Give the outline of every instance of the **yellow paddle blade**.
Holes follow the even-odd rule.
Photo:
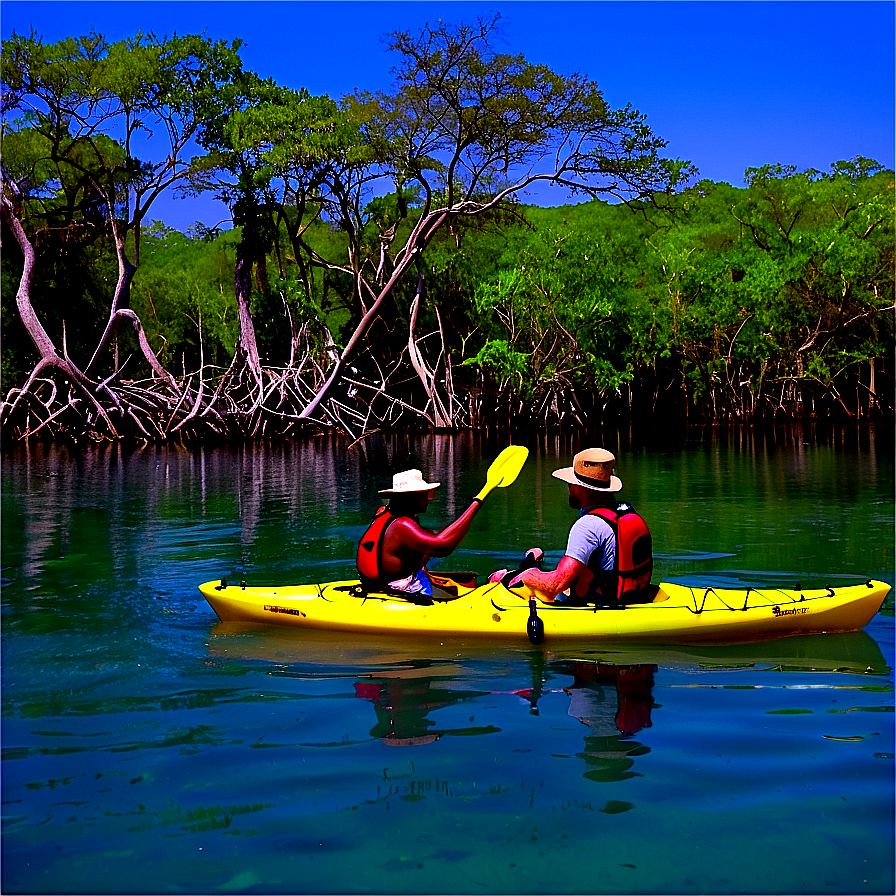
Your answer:
[[[476,497],[482,501],[495,487],[507,487],[514,482],[526,461],[529,451],[524,447],[511,445],[502,451],[491,465],[488,471],[486,484]]]

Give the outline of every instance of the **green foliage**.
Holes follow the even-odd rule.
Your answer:
[[[99,199],[112,204],[119,219],[129,220],[128,200],[141,206],[138,215],[145,212],[155,189],[189,174],[192,163],[181,156],[193,135],[240,68],[237,40],[231,46],[196,36],[164,38],[140,32],[128,40],[110,43],[97,33],[47,44],[35,36],[14,35],[3,43],[4,158],[9,149],[6,141],[19,135],[11,145],[16,160],[10,172],[21,180],[27,201],[49,213],[65,208],[69,223],[90,211],[85,207]],[[150,160],[157,148],[150,143],[156,131],[167,136],[164,158]]]
[[[476,365],[491,372],[497,379],[504,381],[518,378],[520,386],[522,390],[527,381],[526,372],[528,361],[528,355],[513,350],[509,342],[503,339],[495,339],[486,341],[475,357],[463,361],[464,365]]]
[[[892,333],[893,279],[893,177],[868,160],[834,164],[830,175],[773,166],[751,171],[749,188],[701,182],[678,198],[673,217],[633,215],[628,208],[597,202],[559,209],[524,209],[529,226],[509,228],[476,250],[496,257],[497,267],[474,284],[467,302],[468,327],[460,342],[466,365],[492,377],[498,387],[514,380],[522,396],[533,396],[558,381],[605,396],[652,381],[678,383],[698,412],[714,414],[729,403],[737,410],[747,388],[755,398],[785,379],[812,380],[828,389],[874,360],[887,369]]]
[[[492,13],[473,24],[426,26],[417,34],[399,30],[390,35],[389,48],[400,55],[392,94],[356,93],[348,106],[358,113],[367,141],[398,182],[418,181],[434,209],[494,195],[514,181],[520,171],[564,159],[558,172],[565,183],[588,194],[651,190],[669,186],[691,174],[691,164],[660,158],[665,142],[651,133],[642,114],[630,108],[611,110],[595,82],[579,74],[563,75],[499,48],[500,16]]]
[[[228,365],[239,329],[233,297],[233,270],[238,232],[230,231],[212,240],[192,239],[157,222],[143,233],[143,261],[132,286],[132,306],[140,317],[151,344],[162,362],[178,372],[191,372],[199,368],[201,356],[207,364]]]
[[[631,278],[623,263],[628,250],[604,219],[606,203],[589,203],[588,210],[564,208],[562,218],[556,210],[526,209],[531,227],[515,229],[497,256],[500,264],[494,275],[476,284],[471,311],[484,345],[465,364],[481,363],[502,387],[512,377],[518,377],[520,393],[531,397],[546,389],[576,386],[603,392],[615,390],[631,379],[631,341],[624,325],[630,313]],[[476,335],[471,333],[471,341],[476,345]]]
[[[121,327],[114,338],[98,345],[112,313],[129,306],[132,273],[140,267],[140,227],[156,197],[203,166],[186,156],[200,125],[240,69],[237,40],[231,45],[195,36],[164,38],[139,32],[132,38],[112,44],[97,33],[47,44],[35,35],[14,35],[3,43],[3,87],[2,148],[5,168],[18,190],[4,179],[4,193],[15,198],[16,213],[36,251],[35,278],[29,299],[57,350],[85,369],[98,356],[89,374],[105,376],[117,369],[118,361],[135,355],[127,373],[134,378],[148,373],[131,326]],[[211,315],[206,323],[216,355],[222,339],[232,343],[220,309],[212,310],[212,282],[181,280],[171,271],[184,263],[173,260],[170,271],[154,271],[146,280],[142,296],[148,316],[145,329],[166,360],[198,354],[198,336],[193,340],[187,320],[197,325],[202,311]],[[4,375],[20,374],[26,357],[37,360],[30,346],[4,366]],[[22,261],[16,249],[10,273],[17,281]]]

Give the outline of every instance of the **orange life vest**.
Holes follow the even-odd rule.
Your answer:
[[[616,537],[616,556],[613,571],[591,569],[592,577],[588,585],[588,594],[578,596],[590,601],[599,600],[623,603],[630,602],[641,594],[649,585],[653,567],[652,548],[652,538],[646,523],[629,504],[620,503],[615,510],[603,507],[593,508],[585,512],[591,515],[599,516],[609,524]]]
[[[383,569],[382,558],[386,531],[391,523],[400,517],[394,516],[386,506],[380,508],[359,543],[356,563],[362,584],[382,585],[417,573],[426,561],[425,555],[420,555],[419,561],[406,561],[403,567],[394,573],[387,572]]]

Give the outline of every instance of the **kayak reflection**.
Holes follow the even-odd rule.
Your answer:
[[[540,690],[542,671],[548,666],[561,669],[563,664],[577,661],[622,666],[653,664],[661,668],[749,668],[786,672],[840,672],[887,674],[891,671],[876,640],[866,631],[807,635],[758,643],[685,646],[584,641],[534,650],[522,636],[520,645],[472,643],[460,639],[439,641],[394,637],[357,635],[347,639],[343,633],[310,631],[300,633],[276,627],[233,622],[217,622],[210,630],[209,654],[232,667],[257,662],[267,668],[282,667],[295,673],[302,670],[310,676],[331,674],[334,669],[357,670],[359,674],[412,674],[409,670],[419,667],[441,670],[443,678],[455,670],[462,679],[471,667],[491,664],[528,666],[535,699]]]
[[[654,704],[652,693],[657,666],[653,664],[639,664],[627,666],[584,662],[557,663],[554,669],[573,676],[573,684],[563,689],[570,697],[568,712],[590,731],[585,737],[583,750],[577,754],[590,767],[583,776],[591,780],[605,782],[620,781],[640,774],[631,770],[635,757],[647,754],[650,748],[631,738],[643,729],[652,727],[651,714]]]
[[[283,681],[312,682],[347,680],[349,695],[370,705],[375,719],[368,735],[389,746],[426,746],[444,738],[494,734],[514,726],[507,717],[521,711],[537,717],[546,707],[555,726],[558,714],[567,713],[583,739],[577,753],[575,736],[568,753],[585,763],[584,777],[597,782],[613,782],[641,776],[635,769],[636,759],[651,751],[637,736],[652,727],[654,677],[670,669],[744,671],[761,675],[831,673],[887,676],[891,671],[877,642],[866,632],[805,636],[773,642],[747,645],[707,645],[687,647],[585,643],[552,650],[448,642],[436,644],[397,639],[359,637],[348,640],[339,634],[309,632],[299,639],[291,632],[220,622],[214,629],[208,646],[213,665],[228,669],[230,677],[260,670]],[[366,708],[360,723],[366,729],[370,723]],[[516,698],[510,702],[488,699],[501,695]],[[468,703],[471,713],[451,711]],[[623,803],[613,803],[612,811],[624,811]],[[529,730],[544,731],[536,722]]]

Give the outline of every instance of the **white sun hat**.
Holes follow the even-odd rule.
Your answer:
[[[393,475],[393,481],[392,488],[379,490],[378,494],[397,494],[415,492],[428,491],[439,486],[439,482],[429,483],[424,480],[421,471],[416,469],[411,469]]]

